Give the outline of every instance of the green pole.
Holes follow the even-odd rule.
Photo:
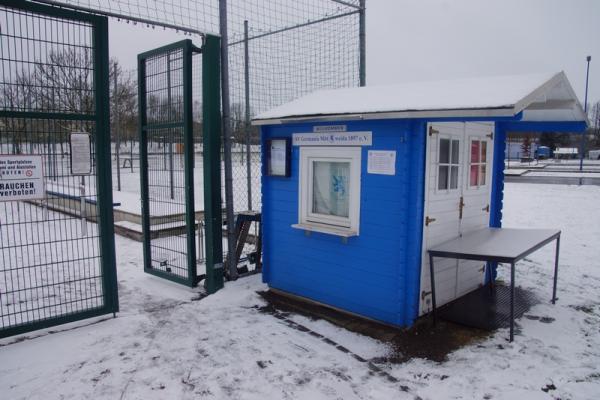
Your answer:
[[[203,157],[204,191],[205,243],[206,253],[206,274],[205,287],[209,295],[224,287],[223,270],[222,225],[221,190],[221,165],[220,158],[221,136],[220,89],[220,38],[212,35],[206,35],[202,53],[203,129]]]
[[[143,248],[144,270],[149,273],[152,269],[150,239],[151,241],[150,228],[149,188],[148,167],[148,137],[147,133],[144,129],[147,123],[146,108],[146,61],[143,55],[138,55],[138,122],[139,144],[140,175],[141,183],[141,204],[142,218],[143,240]]]
[[[189,285],[193,287],[198,283],[197,278],[197,268],[196,249],[195,230],[196,222],[195,215],[194,184],[194,145],[192,95],[192,66],[193,46],[191,40],[187,40],[184,45],[183,77],[184,105],[184,151],[186,208],[187,242],[187,256]],[[171,174],[173,174],[173,165],[171,165]]]
[[[97,119],[95,137],[96,155],[96,172],[99,216],[100,214],[99,226],[102,268],[102,281],[104,289],[104,305],[108,311],[115,313],[119,310],[116,268],[114,232],[111,161],[111,156],[109,88],[108,35],[108,20],[104,17],[98,17],[93,32],[94,66],[95,115]]]

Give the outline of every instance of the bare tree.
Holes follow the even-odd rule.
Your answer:
[[[590,127],[591,131],[591,134],[593,138],[592,142],[595,147],[600,147],[600,101],[595,102],[590,109],[589,117],[591,125]]]
[[[37,62],[33,75],[33,81],[37,91],[37,108],[44,111],[77,113],[82,114],[92,114],[94,109],[93,74],[92,56],[90,49],[68,49],[63,51],[53,51],[49,53],[45,62]]]
[[[524,136],[521,145],[521,149],[522,151],[521,158],[530,158],[531,156],[531,140],[530,138],[528,135]]]
[[[137,137],[138,114],[137,89],[137,84],[130,73],[123,70],[116,59],[112,59],[111,63],[113,67],[110,70],[110,83],[111,124],[113,133],[114,134],[118,128],[121,140],[128,140]],[[113,83],[115,78],[114,74],[116,74],[117,85],[116,92]],[[114,123],[118,121],[118,126]]]
[[[93,115],[95,110],[94,65],[90,49],[80,48],[71,48],[60,51],[52,51],[37,59],[31,72],[23,70],[14,74],[14,78],[0,86],[0,105],[4,110],[45,112],[75,114],[85,117]],[[34,120],[19,118],[4,118],[0,126],[3,138],[11,138],[13,153],[22,153],[22,145],[26,140],[30,143],[43,141],[47,142],[60,143],[62,153],[64,154],[63,144],[67,141],[68,134],[74,131],[94,132],[93,122],[85,119],[77,120]],[[124,133],[123,138],[137,136],[137,87],[131,76],[122,72],[122,68],[113,60],[117,65],[118,83],[116,93],[111,85],[111,123],[117,115]],[[37,131],[46,138],[35,137]],[[110,75],[114,74],[114,69],[110,69]],[[43,125],[43,129],[36,129]]]
[[[7,111],[30,111],[32,108],[32,102],[34,98],[33,87],[30,76],[23,71],[16,73],[14,80],[10,82],[3,83],[0,90],[1,97],[0,100],[0,108]],[[25,141],[33,139],[26,137],[31,124],[29,120],[22,118],[4,118],[1,127],[2,137],[10,138],[12,145],[12,154],[20,154],[24,151],[22,147]]]
[[[252,126],[246,126],[245,115],[245,106],[241,103],[233,103],[231,106],[232,134],[236,143],[245,144],[247,139],[247,131],[250,130],[250,136],[251,140],[255,145],[256,138],[259,137],[258,132],[258,127]]]

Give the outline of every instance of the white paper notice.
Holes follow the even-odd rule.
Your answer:
[[[268,165],[269,175],[276,176],[285,176],[286,172],[286,140],[273,139],[270,143],[271,146],[270,151],[270,159]]]
[[[368,150],[368,160],[367,173],[372,174],[395,175],[395,171],[396,151],[384,151]]]
[[[87,175],[91,174],[91,144],[90,135],[87,133],[72,133],[70,138],[71,144],[71,173],[74,175]]]
[[[42,156],[32,155],[2,155],[0,158],[0,201],[28,200],[44,198],[45,192],[44,188],[43,165],[43,160]]]

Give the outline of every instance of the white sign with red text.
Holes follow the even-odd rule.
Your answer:
[[[45,197],[43,169],[43,160],[42,156],[36,155],[0,155],[0,201],[11,201],[40,199]]]

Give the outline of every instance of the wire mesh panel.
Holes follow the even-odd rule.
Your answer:
[[[235,211],[260,210],[260,140],[257,128],[249,126],[248,119],[266,110],[318,89],[359,86],[361,71],[360,58],[365,54],[360,45],[360,14],[364,15],[364,0],[228,0],[226,21],[229,33],[229,74],[231,114],[233,195]],[[114,0],[108,1],[86,0],[41,0],[87,8],[136,23],[139,29],[154,29],[160,26],[178,29],[180,33],[196,35],[202,32],[219,32],[219,0]],[[246,35],[248,39],[248,52],[244,52]],[[245,21],[247,21],[247,35],[245,33]]]
[[[138,57],[140,112],[142,187],[142,209],[144,229],[145,271],[178,282],[193,286],[197,283],[195,231],[196,223],[193,186],[194,144],[192,129],[192,100],[191,96],[192,56],[193,47],[190,40],[186,40],[142,54]]]
[[[365,83],[365,0],[228,0],[225,15],[220,15],[220,0],[114,0],[108,1],[86,0],[36,0],[68,7],[76,7],[112,17],[115,23],[129,24],[130,29],[169,29],[197,38],[209,32],[219,32],[223,22],[228,28],[228,70],[229,84],[222,88],[228,95],[230,105],[225,129],[229,133],[222,149],[224,162],[220,166],[226,178],[222,199],[228,214],[261,209],[261,167],[259,130],[250,125],[250,119],[263,111],[318,89],[357,86]],[[122,161],[120,166],[131,174],[136,174],[134,166],[137,162],[137,145],[132,143],[124,148],[117,132],[115,145],[124,155],[115,154],[115,158]],[[117,169],[115,181],[119,190],[122,170]],[[233,222],[228,227],[232,237]],[[123,125],[124,121],[120,116],[117,120]],[[127,87],[127,82],[117,84]],[[257,233],[256,225],[251,231]]]
[[[266,3],[262,14],[246,13],[234,6],[229,17],[230,30],[234,33],[230,41],[229,69],[231,88],[231,110],[233,143],[232,152],[232,164],[235,211],[247,209],[261,210],[260,181],[261,168],[260,159],[260,140],[258,127],[250,126],[249,119],[254,116],[316,90],[324,89],[359,86],[359,37],[358,33],[359,7],[350,2],[346,5],[330,1],[301,1],[294,4],[284,1]],[[244,32],[244,18],[247,22]]]
[[[0,4],[0,221],[0,337],[116,311],[118,307],[112,226],[112,198],[110,174],[110,139],[107,134],[108,118],[106,99],[107,21],[103,18],[22,2],[2,0]],[[72,143],[73,133],[90,143],[86,154]],[[77,169],[87,162],[88,168]]]

